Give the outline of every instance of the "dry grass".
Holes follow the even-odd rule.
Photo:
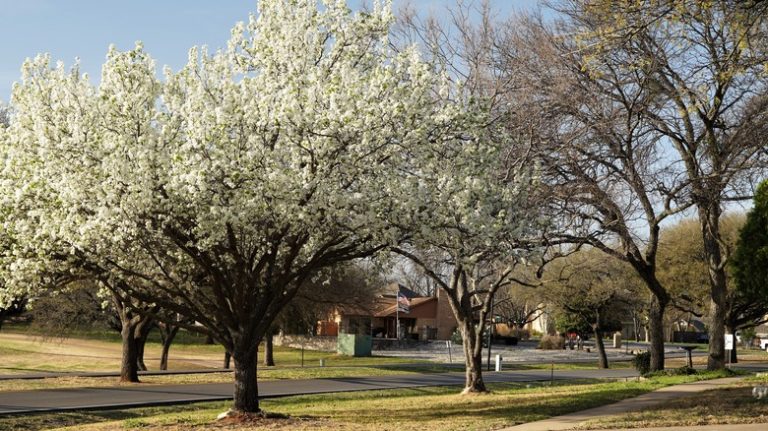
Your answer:
[[[78,372],[95,371],[100,372],[115,371],[119,368],[121,349],[119,339],[49,338],[21,333],[2,332],[0,336],[0,374],[19,374],[35,372]],[[327,366],[375,366],[417,362],[429,363],[407,358],[385,357],[356,358],[338,355],[332,352],[323,352],[307,350],[303,353],[297,349],[276,347],[274,354],[278,366],[300,366],[302,362],[308,366],[318,365],[321,358]],[[170,351],[169,370],[191,370],[217,368],[221,366],[223,359],[223,347],[216,345],[192,344],[178,344],[172,346]],[[159,365],[160,345],[156,343],[147,343],[145,353],[145,361],[150,369],[157,369]]]
[[[571,384],[551,387],[538,385],[529,387],[519,384],[492,385],[494,393],[467,397],[459,395],[456,387],[425,388],[302,396],[263,401],[262,406],[266,411],[288,415],[288,419],[278,419],[235,425],[214,422],[216,415],[228,408],[229,403],[204,403],[187,406],[183,409],[174,406],[169,412],[159,408],[147,411],[137,410],[81,414],[40,415],[6,419],[0,426],[0,430],[54,429],[68,425],[67,430],[105,431],[119,429],[166,430],[203,430],[216,429],[259,430],[291,430],[302,429],[325,430],[362,430],[377,431],[401,429],[406,430],[487,430],[541,419],[615,401],[656,388],[656,384],[646,382],[632,383]]]
[[[768,400],[758,400],[753,397],[751,392],[754,385],[759,384],[768,384],[768,377],[747,379],[731,386],[708,391],[676,400],[644,411],[603,418],[583,424],[579,429],[634,428],[647,428],[671,426],[684,426],[765,423],[768,430]]]
[[[77,338],[49,338],[24,334],[0,332],[0,374],[19,374],[44,371],[57,372],[113,371],[119,368],[121,347],[118,341],[96,340]],[[200,345],[180,345],[171,347],[170,369],[199,369],[220,366],[223,351],[220,346]],[[147,343],[145,358],[148,366],[157,368],[159,363],[160,347],[157,343]]]
[[[79,412],[30,415],[6,418],[0,421],[0,431],[10,430],[64,429],[69,430],[102,431],[121,429],[164,430],[190,431],[195,430],[278,430],[283,431],[308,429],[333,431],[350,430],[382,431],[389,430],[423,430],[427,431],[488,430],[533,421],[610,403],[647,392],[663,386],[694,380],[701,376],[678,376],[656,378],[638,382],[561,382],[554,385],[515,383],[489,385],[493,393],[461,397],[458,387],[438,387],[296,396],[262,401],[262,407],[268,412],[288,416],[288,419],[273,419],[237,425],[215,422],[216,415],[229,408],[230,402],[197,403],[189,405],[93,412]]]

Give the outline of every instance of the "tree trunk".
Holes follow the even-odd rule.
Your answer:
[[[174,339],[179,330],[179,326],[175,326],[165,324],[160,328],[162,341],[162,348],[160,362],[160,370],[167,370],[168,364],[169,350]]]
[[[270,328],[267,332],[265,336],[265,342],[264,363],[265,366],[275,366],[273,351],[273,333]]]
[[[223,368],[226,369],[230,369],[231,357],[231,355],[229,351],[226,351],[224,357],[223,364]]]
[[[234,352],[234,357],[235,361],[234,368],[234,403],[233,410],[242,413],[260,413],[257,378],[257,356],[251,349],[251,353],[242,353]]]
[[[710,283],[710,291],[709,352],[707,370],[717,370],[725,367],[725,348],[724,344],[725,326],[728,308],[727,299],[728,295],[724,260],[719,240],[720,239],[719,222],[721,210],[718,202],[707,200],[697,205],[702,232],[704,251],[707,258],[708,272]]]
[[[637,314],[638,313],[633,313],[633,326],[635,342],[639,342],[641,337],[640,332],[640,320]]]
[[[488,392],[484,383],[482,375],[482,331],[476,331],[472,322],[460,322],[465,359],[465,387],[461,394]]]
[[[598,354],[598,368],[605,369],[609,368],[607,356],[603,339],[603,334],[597,325],[593,325],[593,334],[595,338],[595,344],[597,348]]]
[[[120,376],[120,382],[130,382],[139,383],[138,372],[138,352],[136,340],[136,324],[130,320],[121,316],[123,326],[121,331],[122,343],[122,352]]]
[[[709,339],[709,353],[707,365],[708,370],[724,369],[725,365],[725,322],[727,315],[727,292],[725,286],[725,275],[715,274],[711,281],[711,292],[712,298],[710,304]],[[721,282],[723,286],[719,286]]]
[[[151,318],[141,317],[135,331],[136,354],[137,360],[137,367],[139,371],[148,371],[144,359],[145,345],[153,323]]]
[[[733,334],[734,340],[733,345],[733,349],[729,351],[730,361],[728,361],[732,364],[738,363],[737,351],[737,347],[738,343],[736,339],[736,329],[731,327],[730,327],[726,326],[728,333]]]
[[[141,338],[137,338],[135,342],[136,344],[136,348],[137,354],[136,352],[137,362],[137,369],[140,371],[147,371],[148,369],[144,361],[144,354],[145,340]]]
[[[649,327],[650,349],[651,358],[650,365],[650,371],[659,371],[664,369],[664,363],[665,359],[664,350],[664,326],[663,321],[664,315],[664,311],[666,307],[666,301],[661,300],[655,295],[653,295],[649,311]]]

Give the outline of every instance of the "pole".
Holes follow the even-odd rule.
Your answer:
[[[493,307],[494,305],[492,296],[490,306],[490,318],[488,328],[487,342],[488,346],[487,361],[487,370],[491,372],[491,348],[493,328],[494,324],[493,320]]]
[[[400,338],[400,331],[399,312],[399,304],[398,299],[399,299],[396,295],[396,338],[399,342]]]
[[[552,362],[551,365],[550,385],[550,387],[553,383],[554,379],[554,362]]]

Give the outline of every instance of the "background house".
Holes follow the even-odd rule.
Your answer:
[[[380,339],[397,339],[397,320],[400,322],[400,338],[418,340],[448,340],[456,328],[456,321],[446,297],[438,288],[437,296],[420,296],[415,292],[397,283],[391,283],[383,288],[380,293],[366,303],[338,306],[328,318],[317,322],[317,336],[337,336],[339,332],[353,334],[368,334]],[[397,300],[398,291],[408,300],[408,312],[398,311]]]

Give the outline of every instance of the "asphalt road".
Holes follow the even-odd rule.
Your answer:
[[[40,412],[50,412],[72,410],[118,408],[232,399],[232,383],[217,384],[151,385],[142,385],[102,388],[73,388],[26,391],[0,392],[0,415]],[[416,374],[396,376],[263,381],[259,383],[259,391],[263,398],[279,397],[292,395],[433,386],[464,385],[464,373],[440,373],[436,374]],[[606,370],[554,370],[555,380],[599,378],[629,378],[637,376],[637,371],[626,369],[610,369]],[[489,372],[484,374],[485,382],[523,382],[546,381],[551,378],[549,370],[526,370],[519,371]]]

